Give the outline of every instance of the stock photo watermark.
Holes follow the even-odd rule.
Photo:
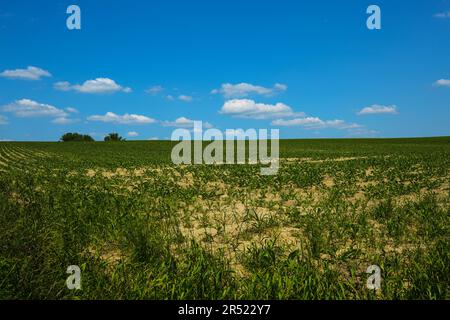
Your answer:
[[[381,30],[381,10],[379,6],[375,5],[371,5],[367,8],[366,13],[370,15],[366,22],[367,28],[370,30]]]
[[[68,30],[81,30],[81,8],[77,5],[71,5],[66,8],[66,13],[71,16],[67,17],[66,24]],[[366,21],[366,25],[369,30],[381,30],[381,8],[377,5],[369,5],[366,10],[366,14],[370,15]]]
[[[71,265],[67,267],[66,273],[71,275],[66,279],[66,285],[69,290],[80,290],[81,288],[81,270],[79,266],[75,265]]]
[[[382,279],[381,274],[381,268],[377,265],[372,265],[367,268],[366,273],[369,275],[367,279],[366,284],[367,289],[379,292],[381,289],[381,283]],[[75,265],[71,265],[67,267],[66,273],[70,275],[66,280],[66,285],[69,290],[81,290],[81,270],[79,266]]]
[[[270,165],[267,167],[262,167],[260,171],[262,175],[277,175],[279,167],[279,129],[270,129],[270,137],[267,129],[248,129],[245,131],[241,129],[226,129],[224,133],[218,129],[210,128],[203,132],[202,121],[195,121],[193,130],[180,128],[173,131],[171,138],[172,141],[181,141],[172,148],[171,157],[173,164],[255,164]],[[203,141],[211,141],[203,150]],[[245,149],[248,144],[248,158],[246,159],[247,150]],[[269,154],[268,145],[270,141],[270,156]],[[224,142],[225,144],[225,161],[224,158]],[[194,146],[192,152],[192,143]]]
[[[381,289],[381,279],[382,281],[381,274],[381,268],[376,265],[372,265],[367,268],[366,273],[370,275],[367,280],[366,285],[369,290],[374,290],[376,291]]]
[[[81,10],[79,6],[75,5],[71,5],[67,7],[66,13],[71,15],[67,18],[66,23],[66,25],[69,30],[80,30],[81,28]]]

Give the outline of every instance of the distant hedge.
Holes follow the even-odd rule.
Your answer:
[[[127,140],[122,137],[117,133],[111,133],[106,136],[105,136],[104,140],[105,142],[116,141],[125,141]]]
[[[60,141],[67,142],[75,141],[78,142],[84,141],[85,142],[90,142],[95,141],[92,137],[88,135],[84,135],[77,133],[65,133],[60,139]]]

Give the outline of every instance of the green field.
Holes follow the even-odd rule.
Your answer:
[[[261,176],[258,165],[172,165],[170,158],[173,142],[20,143],[16,142],[0,143],[0,299],[450,299],[450,218],[449,191],[450,137],[414,139],[320,140],[280,140],[281,166],[276,176]],[[382,270],[381,291],[372,291],[366,288],[366,268],[377,264]],[[82,290],[69,290],[66,286],[68,265],[79,265],[82,271]]]

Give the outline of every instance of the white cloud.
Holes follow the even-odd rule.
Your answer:
[[[316,117],[308,117],[306,118],[299,118],[288,120],[279,119],[272,121],[272,125],[277,126],[317,126],[323,124],[322,120]]]
[[[78,110],[74,108],[70,107],[67,107],[65,110],[70,113],[78,113]]]
[[[97,121],[109,123],[124,124],[146,124],[155,123],[156,120],[143,115],[129,114],[127,113],[123,115],[118,115],[112,112],[108,112],[104,115],[93,115],[86,118],[90,121]]]
[[[441,12],[434,15],[434,17],[439,18],[450,18],[450,11],[446,11],[448,12]]]
[[[394,105],[387,106],[374,104],[374,105],[367,107],[364,108],[357,113],[359,115],[378,114],[398,114],[397,110],[395,109],[398,108]]]
[[[174,121],[166,121],[162,122],[162,125],[166,127],[189,128],[193,128],[194,124],[194,121],[201,121],[199,120],[192,120],[185,117],[181,117],[179,118],[178,118]],[[208,129],[214,127],[208,122],[202,122],[203,127]]]
[[[367,129],[363,127],[359,128],[352,129],[350,130],[350,134],[356,136],[361,136],[372,137],[377,135],[380,133],[379,131]]]
[[[225,114],[233,116],[240,117],[258,119],[264,119],[278,117],[282,117],[303,116],[303,113],[296,113],[288,106],[282,103],[277,103],[273,105],[269,104],[257,103],[255,101],[248,99],[234,99],[225,102],[220,111],[221,114]]]
[[[37,67],[29,66],[25,69],[6,70],[0,73],[0,76],[8,78],[16,79],[31,80],[39,80],[43,77],[51,77],[51,74],[47,71]]]
[[[274,86],[274,90],[275,89],[279,91],[286,91],[287,89],[287,85],[278,83],[277,82]]]
[[[66,81],[60,81],[62,82],[58,82],[54,83],[53,87],[57,90],[64,91],[69,91],[73,89],[70,83]]]
[[[21,99],[14,102],[10,104],[3,106],[2,109],[5,112],[12,112],[15,116],[24,118],[41,117],[49,117],[54,118],[51,122],[55,124],[68,124],[73,123],[79,121],[79,119],[71,119],[68,114],[77,112],[77,110],[73,108],[60,109],[51,105],[41,103],[28,99]]]
[[[130,131],[132,132],[128,132],[127,135],[130,137],[135,137],[139,136],[139,133],[135,131]]]
[[[155,95],[163,91],[164,89],[161,85],[157,85],[155,86],[149,87],[145,92],[151,95]]]
[[[159,138],[157,137],[151,137],[147,140],[159,140]]]
[[[190,102],[194,99],[193,98],[192,96],[181,94],[183,95],[177,95],[179,96],[175,97],[172,95],[166,95],[165,98],[170,101],[180,100],[181,101],[186,102]]]
[[[280,83],[275,84],[273,88],[268,88],[247,83],[243,83],[235,84],[226,83],[222,84],[220,89],[215,89],[211,91],[212,94],[216,94],[220,93],[226,98],[242,98],[246,97],[250,95],[255,95],[270,96],[283,91],[287,90],[287,86],[283,84],[278,84]]]
[[[299,126],[303,128],[308,130],[315,129],[324,129],[328,128],[341,129],[357,129],[363,126],[356,124],[349,124],[342,120],[323,120],[317,117],[302,117],[304,118],[299,118],[287,120],[279,119],[272,121],[272,126]]]
[[[59,124],[61,125],[74,123],[79,121],[79,119],[73,119],[66,117],[60,117],[52,120],[51,122],[55,124]]]
[[[193,100],[192,96],[184,95],[180,95],[179,94],[178,99],[185,102],[191,102]]]
[[[8,120],[7,117],[0,115],[0,125],[4,125],[8,124]]]
[[[54,83],[54,88],[61,91],[71,91],[71,90],[83,93],[106,93],[123,92],[128,93],[132,91],[132,89],[128,87],[124,87],[118,84],[114,80],[107,78],[97,78],[93,80],[86,80],[82,85],[76,84],[73,85],[66,81]]]
[[[437,80],[434,84],[434,86],[441,87],[450,87],[450,79],[439,79],[441,80]]]
[[[251,135],[247,135],[245,130],[243,129],[226,129],[225,132],[225,139],[231,139],[235,138],[238,140],[247,140],[252,139],[250,140],[257,139],[257,137],[252,137]]]
[[[9,112],[13,113],[17,117],[46,117],[64,118],[68,116],[66,112],[51,105],[47,104],[40,103],[29,99],[20,99],[10,104],[3,106],[2,109],[5,112]]]

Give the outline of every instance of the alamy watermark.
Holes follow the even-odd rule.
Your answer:
[[[73,289],[80,290],[81,288],[81,270],[79,266],[75,265],[70,265],[65,272],[71,275],[66,279],[66,285],[69,290],[75,290]]]
[[[367,268],[366,273],[369,274],[366,283],[366,287],[370,290],[378,291],[381,290],[381,283],[382,279],[381,274],[381,268],[376,265],[372,265]],[[75,265],[70,265],[65,272],[71,275],[66,279],[66,285],[69,290],[81,290],[81,270],[79,266]]]
[[[66,13],[71,15],[67,18],[66,23],[66,25],[69,30],[80,30],[81,28],[81,10],[79,6],[77,5],[71,5],[67,7]]]
[[[370,30],[380,30],[381,28],[381,10],[379,6],[375,5],[371,5],[367,8],[366,13],[370,15],[366,22],[367,28]]]
[[[241,129],[228,129],[224,132],[214,128],[208,129],[203,132],[201,121],[194,121],[193,130],[180,128],[173,131],[171,138],[172,141],[180,141],[172,150],[171,155],[172,163],[177,164],[255,164],[269,165],[266,167],[262,167],[260,171],[262,175],[276,175],[279,168],[279,129],[270,129],[270,137],[267,129],[248,129],[245,131]],[[207,146],[203,148],[203,141],[209,142]],[[270,156],[268,147],[270,141]],[[248,158],[246,149],[248,144]],[[225,154],[224,151],[224,143],[225,145]]]
[[[372,265],[367,268],[366,273],[370,275],[367,280],[366,285],[369,290],[380,290],[381,288],[381,268],[376,265]]]
[[[71,5],[66,8],[66,13],[70,15],[66,21],[66,25],[69,30],[81,30],[81,8],[77,5]],[[367,18],[366,25],[369,30],[381,30],[381,8],[377,5],[371,5],[366,8],[366,13],[371,15]]]

